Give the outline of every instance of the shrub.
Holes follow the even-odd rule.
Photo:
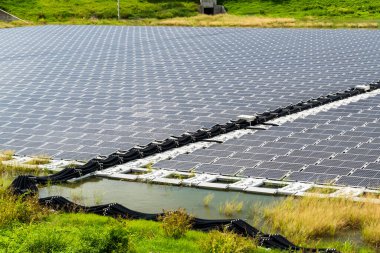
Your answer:
[[[113,227],[107,231],[107,238],[104,249],[102,249],[102,252],[125,252],[129,249],[128,245],[129,241],[127,233],[127,230],[123,227],[121,225]]]
[[[180,238],[185,235],[186,232],[191,228],[192,216],[191,216],[187,214],[185,209],[179,209],[175,211],[168,211],[163,214],[159,219],[162,223],[162,227],[165,234],[165,235],[176,239]]]
[[[225,228],[223,232],[217,231],[211,231],[207,237],[202,244],[202,248],[205,253],[238,253],[253,252],[257,247],[252,239],[245,238],[238,235],[232,232],[228,232]]]
[[[30,252],[34,253],[47,252],[62,252],[85,253],[89,252],[94,253],[106,253],[111,252],[115,253],[130,252],[128,232],[124,225],[116,220],[94,215],[77,214],[63,215],[59,214],[57,215],[52,215],[46,220],[49,222],[42,222],[31,224],[21,224],[20,226],[11,228],[5,233],[0,232],[0,249],[6,249],[6,252]]]

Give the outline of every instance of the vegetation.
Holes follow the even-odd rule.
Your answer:
[[[360,2],[353,0],[337,0],[333,1],[329,0],[317,0],[313,1],[305,0],[279,0],[275,1],[257,0],[223,0],[218,2],[220,2],[224,4],[229,13],[237,15],[255,15],[275,17],[292,17],[296,18],[315,17],[329,17],[350,18],[373,19],[380,19],[380,2],[376,0],[365,0]]]
[[[25,163],[25,164],[32,165],[40,165],[49,164],[51,160],[51,157],[46,155],[39,155],[32,157],[32,159],[26,162]]]
[[[219,208],[219,212],[223,214],[228,217],[232,217],[234,214],[239,213],[242,211],[244,204],[243,200],[239,202],[235,200],[231,200],[233,201],[226,201],[222,204],[221,204]]]
[[[268,226],[274,231],[278,231],[289,238],[292,241],[301,244],[310,244],[310,240],[317,240],[321,238],[333,238],[344,232],[356,231],[360,232],[363,240],[375,247],[380,247],[380,205],[370,202],[355,202],[351,200],[340,198],[321,198],[305,197],[300,199],[288,198],[264,210],[264,217]]]
[[[53,24],[134,25],[196,26],[218,26],[241,27],[311,27],[334,28],[338,27],[353,28],[378,28],[380,23],[380,2],[375,0],[367,0],[359,2],[352,0],[338,0],[334,1],[322,0],[311,1],[305,0],[272,1],[260,0],[218,0],[228,9],[228,14],[211,16],[197,14],[199,0],[139,0],[121,1],[121,21],[117,20],[116,0],[70,0],[66,1],[56,0],[1,0],[0,7],[26,20],[31,21],[29,25],[46,23]],[[10,23],[0,23],[0,27],[14,27],[27,24],[19,21]]]
[[[214,194],[210,193],[206,195],[203,199],[203,203],[205,207],[209,207],[209,206],[211,202],[214,198]]]
[[[65,21],[72,19],[117,19],[117,1],[113,0],[102,0],[98,1],[92,0],[68,0],[64,1],[58,0],[2,0],[0,3],[0,8],[5,10],[23,19],[27,20],[44,22]],[[158,19],[182,16],[189,16],[196,15],[197,11],[197,5],[195,1],[187,0],[132,0],[126,1],[120,0],[120,15],[122,19],[158,18]]]
[[[186,233],[191,227],[191,223],[193,218],[189,215],[187,214],[186,210],[182,209],[179,209],[175,211],[166,211],[162,217],[160,217],[161,225],[165,235],[176,239],[183,237]]]
[[[50,212],[44,208],[39,207],[35,201],[8,201],[9,195],[0,195],[2,201],[6,201],[6,206],[1,205],[1,221],[7,221],[0,223],[0,252],[92,252],[214,252],[201,247],[202,243],[206,241],[213,242],[223,252],[249,252],[247,251],[233,251],[227,250],[233,245],[239,249],[243,249],[252,244],[252,239],[244,238],[227,232],[218,234],[214,232],[210,234],[188,230],[188,217],[183,211],[169,212],[165,215],[162,223],[140,220],[118,220],[107,217],[89,214],[63,214],[55,212]],[[263,253],[268,251],[257,247],[254,252]],[[168,223],[171,231],[178,231],[173,234],[168,234],[167,225]],[[172,236],[180,231],[181,236]],[[7,208],[11,208],[6,212],[2,212]]]
[[[307,192],[311,193],[324,194],[330,194],[336,192],[337,190],[336,188],[324,187],[312,187],[312,188],[307,191]]]
[[[0,154],[0,162],[5,161],[11,160],[12,159],[15,152],[16,151],[10,150],[3,150],[5,151],[1,151]]]
[[[156,20],[142,20],[138,23],[134,22],[133,25],[154,25],[177,26],[190,26],[213,27],[255,27],[276,28],[283,27],[292,28],[296,27],[311,28],[379,28],[379,20],[369,19],[351,19],[329,18],[321,18],[311,17],[300,19],[289,17],[278,17],[256,16],[242,16],[227,14],[222,15],[216,15],[212,16],[204,15],[199,15],[191,17],[178,17],[170,19]],[[129,20],[125,22],[128,24]]]
[[[28,224],[23,222],[17,226],[10,226],[6,229],[0,229],[0,248],[8,252],[102,252],[128,252],[129,244],[127,229],[119,222],[110,218],[101,217],[93,215],[75,214],[70,215],[52,214],[46,218],[43,222]]]
[[[246,240],[243,238],[232,232],[228,232],[226,229],[222,232],[218,231],[211,231],[205,241],[203,241],[202,246],[204,252],[211,253],[217,253],[221,252],[226,253],[238,253],[253,252],[257,249],[257,245],[255,244],[254,240]]]
[[[29,223],[40,220],[48,214],[46,209],[38,205],[38,199],[35,197],[31,197],[15,196],[3,188],[0,191],[0,228],[11,224],[15,222]]]

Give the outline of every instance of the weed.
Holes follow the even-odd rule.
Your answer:
[[[210,193],[206,195],[203,199],[203,203],[205,207],[209,207],[209,205],[214,198],[214,194]]]
[[[243,208],[244,204],[244,202],[242,201],[238,202],[237,200],[233,200],[231,201],[226,201],[222,204],[221,204],[219,208],[219,212],[225,215],[225,216],[232,217],[233,215],[241,212]]]
[[[143,165],[142,168],[145,168],[149,170],[147,171],[151,172],[153,169],[153,164],[151,161],[150,163]]]
[[[202,244],[202,248],[205,253],[217,253],[221,252],[226,253],[237,253],[254,252],[257,247],[253,240],[251,239],[244,238],[232,232],[229,232],[226,228],[222,232],[218,231],[211,231],[207,237]]]
[[[193,217],[187,214],[185,209],[179,209],[175,211],[170,211],[164,212],[163,216],[159,217],[159,220],[162,221],[162,227],[165,235],[177,239],[183,237],[187,231],[191,228],[191,224]]]
[[[47,155],[39,155],[32,157],[32,159],[26,162],[25,163],[25,164],[32,165],[38,165],[49,164],[51,160],[51,157]]]
[[[258,187],[265,188],[277,189],[282,188],[286,186],[287,186],[287,184],[281,183],[280,183],[264,182],[263,184]]]
[[[102,202],[102,196],[101,194],[103,193],[98,192],[94,192],[93,195],[93,197],[95,205],[100,205]]]
[[[337,189],[328,187],[314,187],[310,188],[307,192],[313,193],[324,194],[329,194],[333,193],[337,191]]]
[[[32,222],[36,220],[40,220],[48,214],[48,210],[40,206],[38,202],[38,198],[35,196],[23,197],[25,196],[16,196],[6,190],[3,187],[0,191],[0,227],[6,226],[16,222],[27,223]]]
[[[71,201],[77,204],[84,204],[84,196],[82,190],[78,191],[74,190],[75,191],[71,191],[70,195],[70,199],[73,200]]]
[[[15,151],[13,150],[3,150],[5,151],[1,151],[0,154],[0,161],[5,161],[12,160],[15,153]]]

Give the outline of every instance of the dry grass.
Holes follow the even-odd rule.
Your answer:
[[[21,174],[25,174],[26,173],[36,175],[43,173],[45,171],[42,171],[36,167],[28,166],[23,166],[19,164],[5,164],[1,162],[0,163],[0,174],[2,179],[10,178],[8,179],[10,180]]]
[[[49,164],[51,160],[51,158],[50,156],[41,154],[42,155],[37,155],[35,156],[30,160],[24,163],[24,164],[31,165],[40,165]]]
[[[0,22],[0,28],[9,28],[23,26],[53,24],[59,24],[90,25],[110,25],[133,26],[188,26],[211,27],[250,27],[273,28],[375,28],[380,28],[379,20],[343,20],[331,18],[327,19],[320,19],[311,17],[299,19],[295,18],[285,18],[254,16],[242,16],[226,14],[210,16],[208,15],[198,15],[190,17],[181,17],[166,19],[156,19],[152,18],[140,19],[128,19],[124,20],[106,19],[98,19],[94,18],[86,19],[70,19],[66,21],[60,21],[48,22],[44,21],[36,22],[30,22],[26,23],[21,21],[17,21],[9,23]]]
[[[293,18],[270,18],[266,17],[244,16],[238,16],[226,14],[224,15],[216,15],[212,16],[204,15],[199,15],[192,17],[175,18],[163,20],[157,20],[155,23],[162,25],[173,26],[208,26],[215,27],[213,26],[236,27],[294,27],[296,20]]]
[[[362,234],[363,240],[367,243],[372,245],[380,249],[380,222],[375,222],[367,224],[364,228],[363,227]]]
[[[0,162],[5,161],[7,161],[12,160],[15,153],[15,151],[13,150],[2,150],[4,151],[0,151]]]
[[[220,205],[219,210],[220,213],[223,214],[228,217],[231,217],[236,214],[241,212],[243,208],[244,204],[243,200],[239,202],[235,200],[231,200],[233,201],[226,201],[222,204]]]
[[[206,195],[203,199],[203,203],[205,207],[209,207],[209,206],[211,202],[214,198],[214,194],[210,193]]]
[[[307,191],[307,192],[312,193],[325,194],[329,194],[333,193],[337,191],[337,189],[328,187],[312,187],[312,188]]]
[[[274,28],[283,28],[281,27],[292,28],[298,27],[307,28],[379,28],[379,23],[375,21],[348,21],[334,20],[328,21],[309,18],[303,20],[292,18],[277,18],[271,17],[249,16],[241,16],[224,14],[222,15],[216,15],[212,16],[204,15],[199,15],[191,17],[183,17],[161,20],[152,20],[151,25],[181,26],[196,26],[219,27],[251,27]]]
[[[340,232],[349,231],[361,231],[363,240],[374,245],[378,245],[380,241],[380,205],[368,202],[355,202],[347,199],[325,198],[317,198],[307,197],[296,199],[291,197],[264,210],[264,217],[268,223],[272,230],[281,232],[291,240],[297,243],[304,243],[311,239],[315,239],[323,237],[332,237],[336,235]]]
[[[4,22],[0,21],[0,28],[11,28],[23,26],[29,26],[34,24],[31,22],[20,21]]]

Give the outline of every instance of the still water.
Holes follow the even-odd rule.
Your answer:
[[[254,205],[269,205],[284,198],[280,197],[237,192],[231,191],[220,191],[187,187],[183,187],[132,182],[93,177],[79,182],[51,186],[40,189],[40,197],[56,195],[60,195],[81,204],[92,205],[116,202],[121,204],[132,210],[148,213],[154,213],[181,208],[185,208],[187,212],[192,214],[197,217],[210,219],[227,218],[239,218],[244,219],[251,223]],[[228,217],[220,212],[220,206],[227,201],[244,202],[242,211],[233,215],[232,217]],[[207,208],[203,202],[204,197],[210,193],[214,197]]]

